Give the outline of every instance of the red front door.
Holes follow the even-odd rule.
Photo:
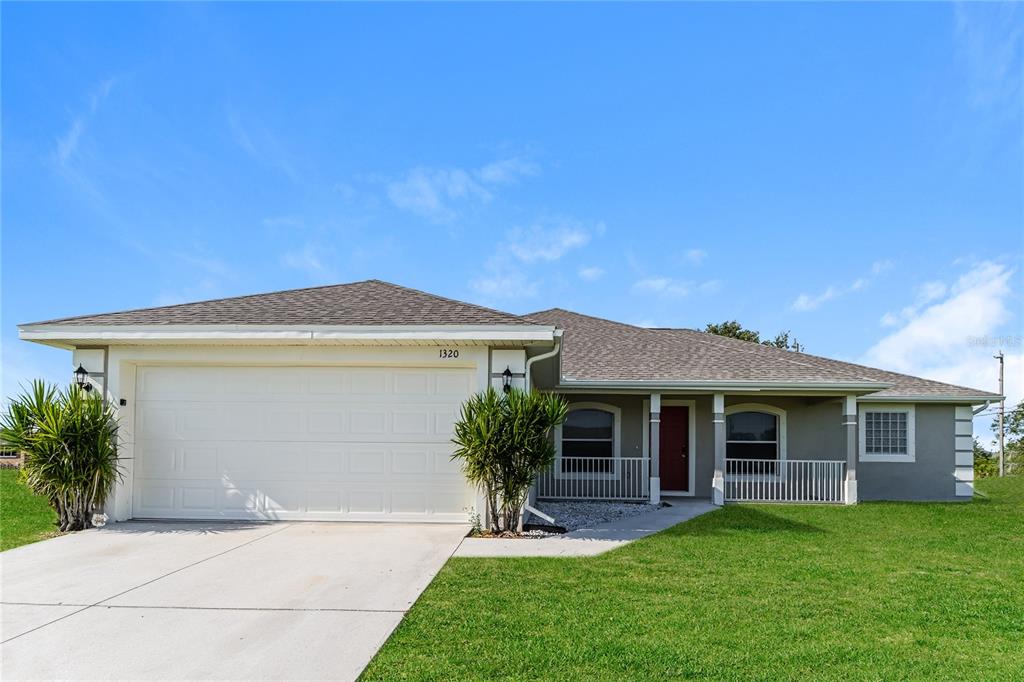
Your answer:
[[[689,455],[688,449],[689,435],[689,408],[685,406],[663,406],[660,415],[660,468],[661,490],[666,491],[689,491]]]

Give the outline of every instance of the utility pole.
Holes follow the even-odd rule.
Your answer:
[[[1005,472],[1004,455],[1004,425],[1005,397],[1001,399],[998,417],[998,435],[999,447],[998,468],[1000,477],[1004,476]],[[1001,349],[996,356],[992,356],[999,360],[999,394],[1004,397],[1004,354]]]

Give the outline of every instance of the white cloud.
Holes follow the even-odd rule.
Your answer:
[[[511,299],[528,298],[536,295],[540,282],[523,271],[516,268],[511,268],[492,262],[487,267],[488,272],[471,281],[470,286],[477,293],[489,299]]]
[[[470,281],[470,287],[479,294],[489,299],[510,299],[530,297],[536,294],[543,279],[538,270],[541,266],[558,261],[571,251],[589,244],[592,234],[602,232],[604,227],[601,223],[589,228],[580,222],[567,218],[559,218],[553,220],[541,221],[530,226],[513,228],[495,248],[494,253],[485,263],[485,273]],[[581,278],[595,280],[605,273],[599,268],[591,267],[578,270]]]
[[[794,311],[803,312],[811,311],[816,309],[826,302],[835,298],[839,294],[834,287],[830,286],[818,295],[812,295],[804,293],[800,294],[794,301],[791,306]]]
[[[578,273],[580,278],[586,281],[596,281],[605,275],[605,270],[596,266],[587,266],[579,268]]]
[[[473,199],[485,202],[491,200],[491,193],[474,179],[470,173],[461,169],[434,169],[419,167],[411,170],[401,179],[388,184],[387,191],[388,199],[397,207],[438,222],[446,222],[455,218],[457,214],[450,204],[454,201]]]
[[[1024,25],[1013,3],[967,3],[959,2],[954,4],[955,36],[958,56],[966,72],[971,105],[980,109],[999,109],[1011,116],[1019,116],[1022,94],[1020,74],[1024,33]]]
[[[229,129],[235,142],[248,156],[261,165],[280,172],[293,182],[299,182],[299,177],[292,155],[278,135],[265,125],[251,118],[245,120],[235,111],[230,109],[225,113]]]
[[[540,166],[522,157],[511,157],[491,162],[477,169],[466,169],[455,167],[430,167],[420,166],[409,170],[396,179],[386,180],[386,195],[396,208],[408,211],[438,223],[450,222],[458,217],[460,207],[469,205],[490,202],[496,186],[516,183],[520,178],[539,175]]]
[[[56,158],[61,167],[66,166],[77,152],[80,141],[88,123],[92,120],[101,105],[110,94],[116,82],[115,78],[108,78],[100,83],[90,95],[88,108],[74,117],[67,131],[56,139]]]
[[[516,258],[525,263],[540,261],[552,262],[560,259],[568,252],[586,245],[591,240],[591,231],[576,221],[561,219],[551,226],[540,223],[525,227],[517,227],[510,231],[502,248],[507,249]]]
[[[539,165],[521,157],[513,157],[489,163],[478,170],[477,175],[482,182],[492,184],[508,184],[516,182],[522,177],[539,175],[540,171]]]
[[[284,253],[281,259],[282,264],[286,267],[298,270],[304,273],[312,280],[318,282],[331,282],[337,279],[336,273],[332,268],[325,264],[322,258],[322,250],[310,242],[300,248]]]
[[[829,285],[826,289],[817,294],[803,293],[799,294],[789,307],[796,312],[809,312],[817,309],[827,302],[848,294],[861,291],[867,288],[875,278],[891,269],[895,263],[890,260],[881,260],[873,263],[870,269],[871,275],[858,277],[848,285],[844,286]]]
[[[1020,331],[1000,334],[1013,319],[1007,305],[1014,298],[1011,286],[1013,270],[1003,264],[984,262],[965,272],[949,290],[930,282],[917,289],[935,297],[930,303],[913,308],[902,325],[871,347],[862,358],[864,364],[982,390],[997,391],[997,363],[992,357],[1007,340],[1006,367],[1008,405],[1015,404],[1024,394],[1018,378],[1024,375],[1024,354],[1020,347]],[[979,423],[985,434],[988,426]]]
[[[698,266],[707,258],[707,252],[701,249],[694,248],[686,251],[684,255],[684,260],[692,265]]]
[[[947,292],[947,286],[942,281],[929,281],[918,286],[915,291],[915,302],[902,308],[899,312],[886,312],[879,321],[883,326],[895,326],[914,317],[923,306],[944,296]]]
[[[683,298],[695,292],[703,294],[711,294],[717,292],[720,288],[720,282],[716,280],[708,280],[700,283],[667,277],[656,276],[643,278],[635,282],[632,287],[633,293],[655,295],[667,298]]]

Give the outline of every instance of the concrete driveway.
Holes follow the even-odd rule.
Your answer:
[[[2,573],[2,679],[355,679],[458,545],[469,528],[459,525],[350,523],[222,523],[130,522],[33,544],[0,554]]]

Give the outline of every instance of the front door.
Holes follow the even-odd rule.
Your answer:
[[[672,492],[689,491],[689,456],[688,448],[689,436],[689,415],[687,406],[662,406],[660,417],[660,468],[661,490]]]

